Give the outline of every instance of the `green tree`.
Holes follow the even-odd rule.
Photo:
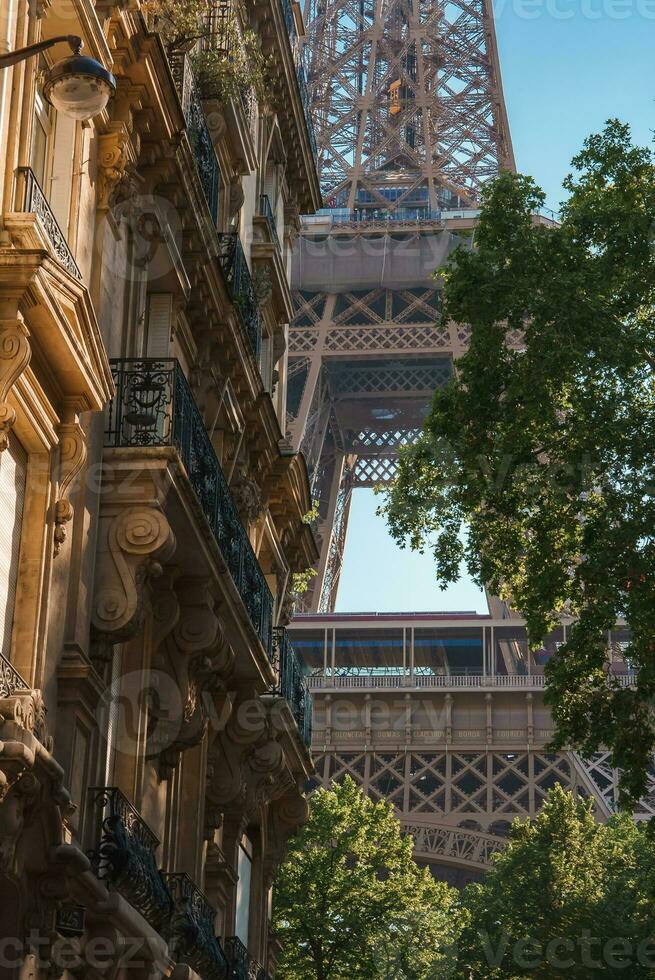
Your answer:
[[[403,837],[391,804],[368,799],[349,776],[329,790],[321,789],[311,797],[309,821],[292,842],[285,862],[278,874],[274,889],[274,928],[284,946],[277,970],[278,980],[425,980],[453,976],[453,945],[459,928],[460,914],[457,908],[457,893],[445,884],[434,880],[427,869],[421,869],[412,859],[412,838]]]
[[[655,857],[650,836],[626,815],[615,817],[605,826],[596,822],[591,801],[581,801],[556,785],[535,821],[515,822],[507,849],[497,857],[495,867],[480,884],[470,885],[463,894],[463,904],[469,915],[460,940],[460,969],[462,977],[485,978],[551,978],[560,974],[577,979],[596,975],[638,978],[655,976],[655,944],[652,940],[654,915]]]
[[[590,137],[573,161],[574,173],[563,182],[568,194],[558,227],[535,222],[532,216],[545,199],[531,178],[505,172],[486,189],[473,249],[459,249],[444,273],[444,318],[471,326],[470,348],[458,362],[457,376],[436,394],[421,441],[403,451],[397,480],[381,508],[396,539],[417,549],[434,548],[438,580],[444,585],[457,579],[463,561],[475,579],[506,599],[525,616],[531,645],[537,646],[565,611],[577,619],[567,644],[547,666],[548,696],[558,730],[556,745],[574,744],[586,755],[606,744],[622,772],[625,803],[642,795],[655,741],[652,701],[655,687],[655,420],[653,383],[655,359],[655,164],[651,149],[632,146],[628,127],[611,120],[601,134]],[[639,672],[636,688],[623,689],[608,675],[605,634],[623,616],[633,636],[625,655]]]

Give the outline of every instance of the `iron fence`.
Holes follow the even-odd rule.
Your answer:
[[[165,934],[173,909],[173,900],[163,876],[156,863],[155,854],[159,841],[124,794],[117,787],[92,787],[89,791],[92,796],[92,803],[101,816],[101,834],[99,843],[91,855],[92,867],[97,877],[126,898],[130,903],[156,930]]]
[[[250,955],[246,947],[238,937],[235,936],[226,938],[224,943],[228,964],[228,980],[259,980],[261,968],[257,962]]]

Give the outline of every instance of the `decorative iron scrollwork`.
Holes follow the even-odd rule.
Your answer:
[[[239,313],[251,347],[255,356],[259,356],[262,330],[261,317],[255,288],[240,240],[236,232],[220,233],[218,259],[224,274],[232,300]]]
[[[287,701],[297,725],[301,737],[307,746],[311,746],[312,722],[312,696],[301,666],[289,639],[288,631],[283,627],[276,627],[274,631],[272,663],[277,677],[277,690]]]
[[[18,672],[5,657],[0,654],[0,699],[12,697],[17,694],[22,694],[30,691],[29,686]]]
[[[20,167],[17,172],[22,175],[25,183],[25,191],[22,210],[27,213],[35,213],[40,219],[58,261],[76,279],[81,280],[82,276],[62,231],[51,209],[48,201],[36,178],[34,172],[28,167]]]
[[[249,954],[247,949],[238,937],[229,937],[225,939],[225,950],[229,967],[228,980],[259,980],[261,969],[259,965]]]
[[[226,980],[228,973],[228,961],[215,932],[214,924],[216,912],[207,899],[186,873],[171,873],[164,876],[174,903],[174,910],[169,931],[169,944],[177,961],[188,965],[205,980]]]
[[[155,929],[165,934],[173,911],[173,901],[168,887],[156,863],[155,854],[159,841],[124,794],[117,787],[92,787],[90,791],[93,803],[102,815],[100,842],[91,855],[92,867],[98,878],[107,882],[110,888],[119,892],[138,910]]]
[[[171,68],[182,106],[189,141],[195,160],[201,186],[211,214],[213,225],[217,224],[219,196],[219,166],[198,90],[188,58],[184,55],[174,55],[171,60]]]

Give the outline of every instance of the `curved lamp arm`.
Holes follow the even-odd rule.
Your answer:
[[[58,43],[66,41],[70,46],[72,50],[75,54],[79,54],[83,42],[79,36],[71,35],[63,35],[51,38],[5,54],[0,55],[0,69],[9,67],[40,53]]]

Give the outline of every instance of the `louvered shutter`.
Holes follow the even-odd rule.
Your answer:
[[[62,232],[67,238],[70,213],[74,148],[76,120],[61,113],[57,113],[56,117],[50,186],[48,197],[51,208]]]
[[[3,655],[8,658],[10,653],[19,559],[22,521],[25,493],[27,454],[14,435],[10,435],[10,446],[0,454],[0,648]]]
[[[153,358],[166,358],[170,356],[170,345],[172,321],[172,295],[167,293],[154,293],[149,295],[146,356]]]

